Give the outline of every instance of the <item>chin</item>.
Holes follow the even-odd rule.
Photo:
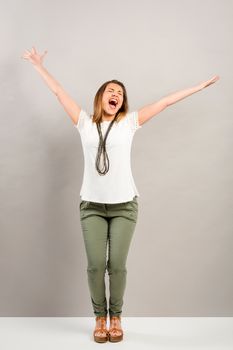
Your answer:
[[[116,114],[118,110],[107,110],[109,109],[105,110],[107,109],[104,110],[106,114],[108,114],[112,115]]]

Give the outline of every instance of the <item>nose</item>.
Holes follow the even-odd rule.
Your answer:
[[[112,98],[115,97],[119,96],[115,93],[113,93],[112,96]]]

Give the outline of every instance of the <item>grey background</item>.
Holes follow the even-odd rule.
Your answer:
[[[81,107],[91,113],[95,92],[104,81],[115,78],[123,81],[127,89],[131,112],[176,91],[193,86],[216,75],[221,79],[209,87],[171,106],[147,122],[136,132],[132,148],[132,170],[139,193],[139,218],[127,260],[128,275],[123,310],[124,316],[233,316],[232,249],[232,60],[232,1],[115,1],[11,1],[1,1],[0,22],[1,54],[1,69],[0,188],[1,192],[0,201],[0,316],[93,316],[86,276],[86,258],[79,219],[79,196],[84,166],[80,137],[71,120],[31,63],[20,58],[22,53],[34,45],[41,53],[48,49],[44,65]],[[108,291],[108,275],[106,275],[107,295]]]

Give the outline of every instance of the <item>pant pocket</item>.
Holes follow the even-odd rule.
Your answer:
[[[133,210],[133,211],[137,213],[138,211],[138,205],[137,201],[134,200],[130,202],[131,206]]]
[[[136,199],[134,197],[134,199],[125,203],[125,208],[131,210],[136,213],[138,212],[138,203]]]
[[[82,200],[80,203],[79,208],[80,206],[80,210],[85,209],[87,209],[89,205],[90,201],[88,201]]]

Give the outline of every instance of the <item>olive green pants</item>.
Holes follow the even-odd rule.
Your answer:
[[[105,271],[108,270],[109,280],[109,316],[118,316],[122,314],[123,298],[126,285],[126,274],[127,276],[126,262],[130,244],[135,229],[138,213],[138,208],[137,195],[132,200],[127,202],[114,204],[105,204],[82,200],[80,203],[80,219],[84,241],[87,258],[87,273],[88,283],[94,314],[97,316],[106,316],[108,312],[107,306],[105,282]],[[107,246],[108,248],[108,259],[106,262],[107,256]]]

